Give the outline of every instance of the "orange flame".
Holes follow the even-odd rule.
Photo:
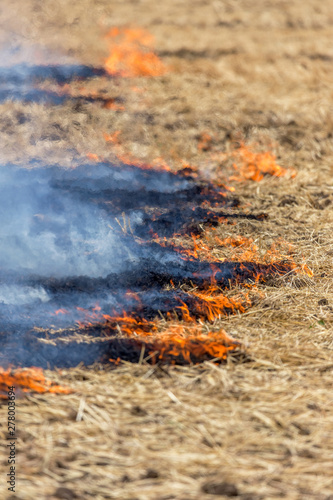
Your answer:
[[[244,313],[247,307],[251,306],[251,301],[249,298],[248,293],[244,293],[242,296],[239,294],[233,297],[228,297],[221,292],[216,285],[211,285],[210,287],[204,290],[197,290],[187,293],[195,299],[192,305],[192,308],[196,317],[212,322],[216,319],[227,314],[234,314],[237,312]],[[185,304],[182,308],[185,320],[195,321],[195,319],[191,317],[187,306]]]
[[[176,248],[179,252],[194,256],[197,258],[211,262],[218,261],[222,262],[227,259],[237,262],[253,262],[257,264],[275,264],[281,262],[288,264],[293,270],[303,272],[312,277],[312,271],[304,264],[298,264],[294,261],[293,256],[295,249],[293,245],[280,238],[273,242],[269,248],[264,250],[260,249],[260,241],[254,241],[253,239],[238,235],[222,239],[215,235],[216,228],[211,228],[202,235],[191,235],[192,240],[187,240],[188,245],[193,245],[193,249]]]
[[[233,167],[237,172],[237,176],[231,176],[230,180],[244,181],[245,180],[252,180],[258,182],[262,180],[266,174],[275,177],[280,177],[288,175],[292,178],[296,177],[296,172],[293,168],[286,169],[277,164],[275,155],[269,152],[259,153],[254,152],[244,144],[243,143],[233,154],[236,159],[237,163],[234,163]]]
[[[221,361],[226,360],[229,354],[238,350],[241,348],[241,344],[227,335],[225,331],[201,333],[199,325],[195,325],[191,328],[180,325],[172,327],[160,337],[155,339],[150,345],[149,353],[152,357],[153,362],[158,361],[171,362],[173,365],[178,359],[182,359],[188,363],[195,363],[210,359],[219,358]]]
[[[57,315],[61,314],[63,315],[70,314],[70,312],[64,308],[62,308],[57,310],[56,310],[54,314]]]
[[[202,132],[199,136],[198,149],[200,151],[209,151],[212,147],[212,143],[213,139],[211,135],[206,132]]]
[[[52,381],[46,379],[42,369],[37,367],[27,368],[22,368],[15,369],[9,368],[6,370],[0,366],[0,399],[6,399],[7,397],[8,387],[14,386],[16,390],[18,389],[24,392],[50,393],[63,394],[69,394],[73,391],[70,389],[56,384]]]
[[[93,313],[87,310],[80,309],[85,312],[85,316],[84,321],[78,323],[79,327],[83,329],[93,328],[97,326],[98,324],[103,327],[103,332],[113,334],[116,329],[121,333],[129,337],[134,336],[143,336],[150,335],[157,331],[157,325],[154,321],[149,321],[144,318],[137,318],[127,315],[124,311],[123,316],[113,316],[101,313],[98,309]]]
[[[229,352],[239,348],[241,344],[228,336],[224,330],[217,332],[208,332],[203,333],[201,325],[197,323],[196,317],[201,317],[212,321],[221,313],[225,314],[225,306],[233,311],[238,308],[243,311],[242,306],[237,304],[235,300],[221,296],[215,296],[215,302],[210,298],[211,289],[203,293],[195,292],[191,295],[198,301],[198,310],[194,310],[195,316],[191,316],[189,309],[185,304],[179,308],[181,312],[184,323],[174,322],[170,313],[165,320],[159,320],[149,321],[144,318],[129,317],[124,311],[123,316],[111,316],[103,314],[99,316],[99,325],[102,329],[104,334],[113,336],[116,329],[122,337],[127,337],[146,350],[152,357],[153,362],[158,360],[167,361],[173,363],[179,358],[186,362],[201,362],[206,359],[219,358],[225,360]],[[79,325],[85,329],[94,328],[98,324],[89,323]],[[111,359],[109,361],[118,364],[119,361]],[[98,320],[97,316],[90,319]]]
[[[164,322],[140,320],[127,316],[111,318],[107,321],[113,322],[117,321],[119,325],[121,332],[131,338],[136,340],[141,347],[145,348],[147,352],[152,358],[153,363],[158,360],[175,363],[179,357],[186,362],[201,362],[207,359],[218,358],[225,360],[230,352],[234,351],[240,348],[242,344],[228,336],[224,330],[203,333],[201,325],[194,322],[190,324],[174,323],[170,320]],[[115,362],[111,358],[110,362]]]
[[[237,341],[228,337],[224,329],[218,332],[204,331],[198,320],[205,320],[212,323],[218,318],[229,314],[244,313],[253,303],[253,298],[264,295],[257,288],[256,283],[265,279],[267,275],[275,272],[280,275],[293,271],[306,273],[311,276],[311,272],[306,265],[298,265],[293,258],[294,248],[280,239],[274,242],[270,248],[263,249],[260,241],[239,235],[219,238],[216,233],[216,228],[212,227],[200,235],[191,235],[184,244],[184,235],[180,246],[175,243],[180,235],[174,234],[172,239],[161,238],[156,234],[150,234],[154,241],[162,246],[169,246],[187,259],[197,259],[211,262],[212,274],[211,284],[185,292],[188,297],[176,308],[177,316],[182,322],[175,323],[175,314],[167,313],[165,319],[152,321],[127,315],[113,316],[102,314],[98,311],[87,313],[85,320],[99,321],[104,333],[114,335],[116,329],[121,335],[129,338],[147,351],[153,362],[159,361],[172,363],[181,362],[201,362],[207,359],[218,358],[225,360],[229,353],[238,351],[243,346]],[[280,177],[288,175],[293,178],[297,173],[292,169],[286,169],[278,165],[274,155],[270,153],[255,153],[243,145],[231,154],[239,162],[234,167],[238,174],[230,179],[261,181],[265,175]],[[216,282],[215,275],[218,269],[213,262],[222,262],[226,259],[241,263],[240,271],[250,273],[252,282],[239,284],[244,288],[233,295],[223,293]],[[157,165],[167,170],[172,170],[160,158],[148,166],[130,155],[124,154],[120,139],[120,130],[110,134],[104,134],[105,140],[112,145],[117,156],[123,163],[136,166],[141,169],[154,169]],[[199,176],[199,170],[184,163],[183,175]],[[210,148],[211,136],[202,134],[202,142],[198,144],[200,149]],[[81,323],[81,327],[86,328],[94,325]],[[111,362],[119,363],[119,359],[115,361],[110,359]]]
[[[126,29],[112,28],[106,37],[110,47],[110,54],[105,63],[105,69],[111,75],[118,75],[123,77],[152,76],[158,76],[163,75],[167,70],[156,54],[149,49],[153,41],[153,36],[143,29]]]
[[[67,96],[70,98],[80,98],[98,102],[100,101],[103,108],[112,110],[117,111],[121,111],[125,110],[124,105],[116,102],[116,98],[111,97],[107,98],[104,94],[96,90],[87,88],[84,86],[77,87],[68,83],[65,83],[51,90],[59,96]]]
[[[123,111],[125,110],[125,106],[117,103],[112,99],[108,99],[104,104],[103,106],[106,110],[107,109],[115,111]]]
[[[100,161],[101,159],[97,154],[93,153],[89,153],[91,152],[87,153],[87,155],[88,159],[96,162]]]
[[[260,264],[277,266],[276,271],[281,274],[283,271],[287,272],[292,270],[299,273],[304,273],[311,277],[313,274],[306,264],[302,263],[296,263],[293,257],[295,250],[294,246],[280,238],[273,242],[269,248],[263,249],[261,247],[260,241],[254,241],[253,239],[238,235],[222,239],[215,235],[216,228],[211,227],[201,235],[197,235],[191,234],[191,239],[187,238],[185,241],[183,236],[181,245],[177,245],[174,239],[181,235],[174,235],[173,240],[169,240],[166,238],[161,238],[156,234],[152,234],[153,241],[164,247],[172,248],[179,253],[182,258],[187,259],[197,259],[209,262],[222,262],[226,260],[238,262],[251,262],[260,265]],[[258,280],[264,276],[259,275]]]

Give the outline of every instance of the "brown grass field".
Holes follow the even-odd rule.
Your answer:
[[[325,500],[333,499],[333,425],[332,392],[333,273],[332,269],[333,175],[333,1],[300,0],[178,1],[155,2],[151,0],[13,0],[0,6],[0,40],[4,63],[24,61],[47,62],[64,58],[81,64],[102,65],[109,51],[104,36],[113,27],[142,27],[154,36],[155,52],[169,69],[163,76],[93,80],[90,91],[104,92],[108,98],[123,97],[125,110],[106,109],[94,102],[76,106],[69,102],[56,107],[7,101],[0,104],[1,162],[25,165],[32,159],[69,166],[79,156],[85,163],[88,153],[112,160],[115,152],[102,135],[120,131],[121,149],[148,163],[161,156],[175,170],[184,161],[199,168],[210,180],[222,179],[231,164],[220,159],[242,141],[257,150],[275,153],[279,165],[297,170],[296,178],[267,176],[261,181],[230,182],[243,207],[256,213],[265,211],[269,217],[264,223],[245,220],[233,225],[219,225],[216,233],[225,238],[239,235],[256,240],[262,256],[279,237],[293,245],[293,258],[297,264],[306,264],[314,275],[301,274],[258,285],[262,298],[245,313],[215,319],[215,328],[222,328],[242,342],[251,360],[245,364],[231,358],[224,366],[210,362],[189,366],[167,366],[121,363],[117,367],[97,365],[44,372],[47,378],[73,390],[71,394],[28,393],[17,400],[17,483],[15,495],[7,491],[6,404],[1,405],[1,498],[20,500],[36,499],[207,500],[215,498]],[[199,147],[203,132],[212,137],[205,148]]]

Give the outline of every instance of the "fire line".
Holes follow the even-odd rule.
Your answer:
[[[79,363],[116,363],[120,361],[183,364],[213,360],[223,363],[230,356],[245,360],[246,354],[240,341],[232,338],[217,325],[217,320],[225,316],[244,313],[261,296],[256,284],[292,273],[310,271],[295,264],[285,244],[277,242],[261,259],[255,241],[240,236],[233,238],[216,236],[216,228],[242,220],[253,220],[264,224],[267,217],[264,213],[244,213],[232,187],[203,180],[198,170],[188,165],[176,172],[160,159],[150,164],[140,162],[124,152],[117,132],[103,135],[119,160],[114,164],[90,152],[86,161],[72,169],[32,162],[26,169],[5,164],[0,171],[0,204],[2,212],[0,283],[0,305],[1,383],[11,382],[41,392],[66,392],[66,388],[56,387],[42,377],[41,368],[75,366]],[[79,65],[39,66],[20,65],[0,70],[0,101],[12,99],[55,106],[68,101],[98,104],[109,110],[123,111],[123,97],[106,95],[90,90],[87,84],[97,78],[114,79],[120,78],[157,77],[165,73],[167,68],[153,51],[151,35],[142,29],[113,28],[106,37],[110,52],[103,68]],[[228,179],[260,181],[265,175],[280,177],[294,172],[280,167],[271,153],[254,153],[242,143],[234,153],[234,175]],[[200,136],[199,150],[217,156],[212,137],[206,132]]]

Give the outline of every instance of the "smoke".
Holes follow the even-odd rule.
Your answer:
[[[146,317],[153,317],[160,311],[167,312],[185,303],[188,297],[179,290],[171,293],[164,290],[171,280],[175,283],[203,284],[211,279],[213,273],[218,284],[225,286],[242,273],[245,279],[251,279],[258,271],[248,265],[248,276],[239,263],[229,262],[215,263],[213,272],[210,263],[187,257],[171,247],[163,246],[151,240],[155,234],[170,236],[176,233],[186,234],[202,230],[202,224],[217,225],[219,218],[234,215],[199,207],[202,202],[227,206],[234,204],[212,186],[200,183],[185,172],[173,173],[169,171],[146,169],[131,165],[117,165],[105,163],[94,163],[67,170],[59,166],[41,167],[36,165],[23,168],[7,165],[0,168],[0,214],[1,218],[0,241],[0,316],[2,329],[26,331],[34,326],[59,328],[91,320],[100,320],[103,314],[116,315],[124,312],[143,311]],[[128,290],[141,295],[139,300],[128,294]],[[238,213],[237,217],[257,217]],[[95,311],[98,305],[99,316]]]
[[[0,312],[2,328],[26,330],[35,326],[46,327],[64,327],[87,319],[98,303],[100,314],[119,314],[124,310],[129,311],[138,306],[138,302],[125,294],[128,289],[143,291],[149,285],[154,288],[156,279],[159,288],[170,281],[172,277],[177,279],[190,277],[196,266],[192,269],[177,252],[149,242],[151,237],[147,221],[147,210],[151,215],[151,221],[161,229],[167,227],[170,232],[187,221],[180,215],[175,218],[173,210],[168,220],[169,206],[178,204],[186,206],[192,198],[196,184],[192,179],[165,171],[143,170],[132,165],[116,165],[101,163],[66,170],[58,166],[23,168],[7,165],[0,168],[0,214],[1,218],[0,241]],[[159,308],[151,306],[152,315],[164,307],[159,299]],[[163,219],[154,221],[157,209],[162,211]],[[136,234],[146,232],[147,239],[144,243]],[[160,290],[154,290],[155,298],[161,294]],[[148,302],[155,303],[150,295]]]
[[[33,288],[35,287],[12,285],[0,285],[0,304],[5,305],[14,305],[19,306],[28,305],[41,302],[44,303],[49,301],[50,297],[47,292],[43,288],[39,287]]]
[[[59,277],[77,275],[102,276],[108,273],[118,271],[122,260],[131,256],[128,250],[111,228],[106,212],[96,204],[87,202],[82,197],[73,199],[67,191],[59,187],[60,169],[43,169],[27,170],[4,166],[0,171],[0,210],[1,220],[0,247],[0,269],[25,275],[34,274]]]
[[[50,51],[45,45],[35,43],[17,34],[10,33],[10,36],[6,43],[2,45],[0,50],[1,64],[1,68],[14,68],[20,65],[27,65],[27,61],[32,65],[46,66],[61,65],[70,65],[75,64],[75,59],[70,55],[58,52],[54,50]]]
[[[62,104],[69,97],[55,92],[50,92],[39,88],[39,83],[48,80],[55,82],[61,87],[64,83],[69,83],[74,80],[81,80],[97,76],[104,75],[105,71],[101,68],[96,69],[90,66],[78,65],[73,57],[55,52],[50,52],[46,47],[36,44],[32,44],[25,40],[17,40],[16,42],[9,43],[2,47],[0,51],[1,64],[0,73],[0,102],[11,100],[29,102],[46,103],[56,105]]]
[[[69,366],[82,361],[88,363],[109,352],[105,346],[87,342],[83,349],[81,339],[72,345],[62,342],[55,345],[39,342],[55,332],[88,323],[101,324],[104,315],[116,316],[126,314],[148,319],[175,311],[185,305],[190,308],[194,299],[177,285],[185,284],[201,286],[213,277],[221,287],[227,286],[242,274],[246,280],[259,273],[255,267],[247,269],[241,263],[227,262],[208,263],[184,256],[175,249],[152,241],[157,236],[171,237],[175,234],[200,233],[204,224],[217,225],[221,218],[241,217],[258,218],[253,215],[221,213],[222,208],[237,206],[237,200],[230,199],[218,188],[192,177],[189,169],[175,173],[167,170],[124,164],[98,163],[81,165],[76,168],[66,169],[58,165],[45,164],[29,164],[24,168],[4,164],[0,169],[0,336],[1,347],[0,363]],[[103,69],[77,65],[65,61],[48,65],[41,61],[33,66],[20,61],[16,65],[0,68],[0,101],[11,99],[58,104],[69,97],[41,90],[38,86],[42,80],[49,79],[61,85],[79,79],[83,80],[106,74]],[[171,280],[177,287],[170,289]],[[51,333],[40,333],[44,329]]]
[[[91,66],[72,64],[36,65],[31,65],[24,63],[0,68],[0,102],[10,100],[58,105],[69,99],[74,100],[78,100],[95,101],[93,97],[79,97],[75,99],[63,94],[61,90],[64,84],[77,80],[85,80],[99,76],[105,76],[107,72],[102,68],[95,68]],[[58,92],[39,89],[40,83],[49,80],[58,84]],[[103,103],[103,97],[95,98]]]

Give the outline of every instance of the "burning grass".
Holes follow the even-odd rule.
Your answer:
[[[187,244],[194,249],[184,249],[184,252],[197,258],[211,262],[217,261],[222,262],[228,260],[239,262],[253,262],[257,264],[270,265],[278,264],[283,262],[289,267],[289,271],[294,270],[299,273],[306,273],[310,278],[313,274],[305,263],[296,263],[294,257],[297,252],[295,245],[289,243],[281,238],[277,238],[268,248],[263,248],[260,236],[256,239],[238,235],[231,236],[224,238],[218,237],[216,228],[212,227],[205,231],[200,235],[191,235],[192,242],[188,237]],[[258,276],[254,280],[257,281],[261,279],[265,280],[265,276]]]
[[[39,84],[39,88],[44,90],[46,99],[47,101],[47,96],[52,103],[52,98],[59,96],[60,100],[67,100],[71,102],[84,103],[89,103],[100,104],[102,108],[109,110],[120,112],[125,110],[124,99],[117,96],[115,97],[108,97],[107,94],[96,89],[95,86],[87,81],[85,86],[79,81],[72,83],[66,83],[59,85],[47,83],[43,85]]]
[[[184,323],[176,322],[171,317],[167,320],[148,321],[125,316],[105,318],[105,323],[103,327],[104,332],[117,328],[121,336],[125,335],[134,341],[140,350],[140,357],[139,362],[144,360],[153,363],[159,362],[163,364],[179,364],[196,363],[214,359],[218,362],[225,361],[229,355],[238,355],[242,352],[241,343],[228,336],[224,330],[214,331],[209,331],[195,321],[194,317],[189,317],[188,309],[182,312],[184,319]],[[92,325],[84,328],[92,329],[96,326]],[[117,362],[122,359],[118,357]]]
[[[228,182],[244,182],[249,181],[260,182],[266,177],[286,177],[290,179],[294,179],[298,172],[292,167],[287,168],[283,167],[277,163],[275,155],[270,151],[261,151],[259,145],[254,143],[247,144],[242,142],[238,145],[236,141],[232,147],[231,151],[225,152],[218,151],[216,147],[212,149],[212,139],[210,140],[203,134],[204,139],[199,141],[198,147],[202,151],[210,151],[209,155],[213,162],[218,162],[221,166],[225,166],[231,163],[234,173],[230,173],[228,176],[219,169],[219,173],[223,174]],[[209,147],[202,146],[207,143]]]
[[[118,244],[125,237],[130,249],[143,267],[143,276],[139,278],[140,269],[132,269],[129,263],[122,277],[117,278],[117,273],[99,279],[97,287],[89,275],[83,280],[91,296],[96,289],[95,305],[91,305],[92,297],[84,298],[84,304],[66,306],[73,288],[78,302],[87,290],[80,285],[81,275],[67,281],[66,286],[60,281],[37,279],[40,297],[56,306],[51,313],[51,306],[38,306],[58,327],[73,320],[81,329],[95,328],[112,337],[118,329],[132,341],[127,346],[147,348],[151,359],[166,362],[201,362],[212,357],[225,361],[229,352],[239,347],[239,343],[226,339],[225,331],[200,333],[199,321],[213,322],[223,316],[245,312],[252,304],[249,291],[256,283],[299,270],[292,258],[290,249],[283,254],[281,242],[274,243],[263,255],[255,242],[242,236],[222,239],[213,233],[220,224],[243,218],[264,221],[264,214],[220,213],[221,207],[238,208],[239,200],[229,198],[234,189],[220,182],[207,182],[199,168],[183,163],[183,168],[176,173],[160,157],[150,163],[143,162],[126,152],[120,140],[120,129],[110,134],[102,134],[120,164],[112,164],[99,155],[89,152],[86,157],[96,163],[89,172],[84,166],[68,173],[62,173],[56,169],[51,176],[41,171],[49,184],[48,198],[73,195],[85,215],[84,219],[90,220],[92,211],[101,210],[100,219],[107,215],[110,220],[108,227],[117,235],[114,223],[118,224]],[[158,76],[165,72],[165,67],[154,53],[148,49],[154,39],[142,29],[112,28],[107,37],[111,52],[105,63],[106,74],[119,77]],[[102,101],[105,108],[116,110],[116,102],[89,88],[93,76],[106,77],[102,69],[77,66],[46,69],[39,67],[28,70],[28,80],[33,82],[37,75],[48,76],[61,86],[54,92],[70,99],[78,97],[93,102]],[[228,176],[231,181],[250,180],[261,181],[265,175],[284,177],[288,171],[279,166],[271,153],[254,153],[242,143],[230,156],[237,159],[234,166],[239,176]],[[33,229],[39,236],[50,231],[60,247],[65,236],[58,233],[54,222],[48,230],[48,222],[53,220],[55,214],[51,213],[46,217],[38,212],[38,218],[34,215]],[[89,235],[96,230],[89,226],[78,229],[78,234],[88,234],[81,243],[90,265],[100,252],[91,248]],[[169,319],[173,310],[181,321],[191,326],[177,328],[157,324],[154,317],[159,314]],[[206,132],[199,136],[198,151],[207,152],[213,148],[213,137]],[[116,296],[110,295],[110,290],[118,289],[116,282],[128,282],[127,274],[132,274],[130,295],[120,289]],[[189,234],[191,238],[188,248],[175,245],[174,240]],[[239,284],[244,288],[241,295],[226,295],[225,290]],[[123,318],[109,302],[120,301],[123,310]],[[101,290],[109,295],[100,306]],[[103,238],[97,236],[98,246],[107,236],[103,227]],[[20,200],[26,196],[24,184]],[[46,182],[37,176],[37,184]],[[24,293],[32,293],[26,285]],[[294,171],[289,170],[289,174],[294,178]],[[25,311],[20,318],[28,317]],[[172,289],[165,289],[172,282]],[[97,267],[100,273],[101,260]]]
[[[295,169],[286,169],[277,164],[275,155],[269,152],[260,153],[256,153],[244,144],[243,144],[232,153],[236,160],[233,166],[237,173],[235,176],[231,176],[230,180],[242,181],[249,180],[260,182],[266,174],[274,177],[282,177],[287,175],[291,178],[295,178],[296,174]]]
[[[165,156],[171,169],[178,169],[183,157],[188,164],[198,164],[211,180],[227,183],[230,174],[243,180],[233,182],[241,205],[255,214],[267,212],[267,219],[230,218],[238,209],[227,210],[229,218],[198,218],[193,230],[161,233],[148,217],[155,237],[191,252],[186,262],[193,266],[193,259],[234,263],[248,252],[259,261],[279,238],[294,244],[292,249],[276,248],[284,260],[301,263],[304,258],[313,271],[313,278],[287,271],[256,284],[258,297],[245,312],[220,316],[212,323],[198,318],[198,335],[217,334],[223,330],[243,342],[251,358],[251,363],[233,363],[231,353],[222,367],[210,361],[195,365],[170,366],[175,358],[149,365],[148,346],[137,345],[136,363],[122,362],[73,367],[50,375],[61,386],[71,385],[75,393],[66,395],[36,394],[20,400],[18,428],[19,469],[18,496],[24,500],[56,498],[120,498],[152,500],[170,495],[193,500],[207,500],[213,495],[237,494],[241,499],[287,498],[291,500],[327,500],[331,497],[332,411],[330,399],[332,362],[332,313],[331,172],[332,156],[331,83],[331,5],[310,0],[274,3],[250,2],[199,2],[189,10],[187,2],[117,2],[86,2],[70,3],[61,0],[51,15],[47,2],[14,1],[2,11],[3,25],[10,28],[10,42],[18,43],[18,31],[34,37],[50,51],[69,51],[87,64],[95,63],[105,43],[98,40],[100,28],[118,22],[132,24],[143,18],[148,29],[155,30],[159,52],[174,69],[161,79],[136,79],[135,86],[144,84],[150,100],[138,103],[125,88],[134,84],[115,77],[117,91],[104,95],[124,98],[126,110],[116,112],[84,99],[64,100],[56,107],[34,102],[2,102],[1,124],[2,154],[6,162],[25,164],[34,158],[73,167],[73,152],[78,150],[84,163],[86,151],[92,151],[96,157],[110,159],[111,149],[102,138],[103,131],[122,131],[122,148],[149,166],[153,157]],[[290,182],[287,175],[280,177],[245,167],[245,177],[239,173],[244,161],[233,156],[234,144],[241,137],[252,151],[268,152],[275,142],[279,166],[294,165],[299,175]],[[92,364],[104,350],[96,351],[96,337],[89,336],[85,353],[82,348],[88,329],[71,327],[59,333],[59,345],[72,346],[76,365],[90,352]],[[127,327],[118,310],[115,328],[118,345],[109,355],[133,353],[123,339],[135,341],[135,332],[146,329],[146,325],[131,325],[132,339],[119,332]],[[146,318],[155,337],[154,325],[163,330],[164,320],[176,335],[191,335],[192,323],[181,321],[180,309],[177,316],[156,322],[156,317]],[[32,336],[41,335],[44,347],[58,342],[54,328],[45,333],[35,330]],[[117,215],[122,233],[131,234],[127,215],[122,216],[123,205]],[[92,289],[93,282],[81,279],[71,283],[74,289]],[[232,153],[215,161],[211,156],[216,149]],[[202,293],[202,289],[187,283],[184,292]],[[212,293],[232,297],[236,290],[223,289]],[[98,78],[90,87],[112,88]],[[32,356],[40,349],[33,341],[28,346]],[[197,139],[203,129],[214,139],[205,138]],[[64,291],[67,280],[59,284],[58,293]],[[7,420],[5,405],[1,408],[3,421]],[[17,7],[12,20],[6,12]],[[100,313],[92,303],[89,314]],[[101,330],[101,341],[111,341]],[[191,168],[191,176],[201,177]],[[250,179],[264,176],[258,183]],[[8,471],[3,462],[3,478]]]
[[[7,399],[8,386],[14,386],[16,394],[32,392],[43,394],[45,393],[62,394],[69,394],[73,391],[69,388],[59,385],[52,381],[47,379],[44,374],[42,369],[38,367],[26,368],[14,368],[14,367],[6,369],[0,367],[0,399]]]
[[[158,360],[164,363],[203,362],[210,357],[225,362],[229,353],[239,349],[239,342],[227,340],[223,331],[200,333],[194,328],[201,321],[212,323],[223,316],[243,313],[252,306],[256,292],[255,285],[297,272],[311,273],[306,266],[298,266],[292,256],[292,247],[278,240],[263,254],[254,240],[240,236],[222,238],[215,233],[221,222],[246,219],[265,223],[265,216],[239,212],[237,200],[229,199],[230,191],[203,180],[187,168],[174,172],[164,163],[160,167],[123,160],[119,166],[91,156],[96,163],[65,171],[58,168],[29,171],[3,170],[4,183],[17,178],[16,206],[20,213],[22,203],[30,230],[26,236],[26,247],[31,246],[30,235],[57,242],[52,252],[40,254],[39,273],[33,275],[9,254],[4,254],[8,261],[9,274],[3,270],[5,287],[10,296],[3,301],[4,316],[10,310],[13,318],[4,323],[7,341],[6,351],[10,363],[48,363],[52,366],[73,364],[73,348],[59,351],[59,345],[48,342],[47,318],[55,328],[67,328],[74,324],[93,337],[102,331],[109,341],[96,344],[95,360],[103,362],[123,356],[130,361],[138,362],[138,350],[147,349],[151,362]],[[179,339],[175,330],[155,323],[157,314],[168,319],[173,310],[181,321],[193,325],[188,329],[179,329]],[[10,333],[15,329],[26,335],[21,352],[15,355]],[[22,351],[29,351],[36,332],[35,326],[46,329],[46,336],[39,334],[34,355],[30,360]],[[57,271],[62,278],[48,277],[49,253],[53,255],[52,266],[61,264]],[[81,347],[82,362],[92,363],[93,351],[87,356],[87,346]],[[74,276],[65,276],[61,258],[64,254],[71,270]],[[20,309],[12,297],[14,288],[24,302]],[[105,138],[118,148],[119,144],[118,134]],[[30,186],[43,186],[33,199],[30,195]],[[173,244],[176,238],[183,238],[189,248]],[[62,207],[66,207],[63,225],[57,222]],[[110,272],[112,247],[112,264],[119,262],[119,271]],[[75,214],[75,206],[80,206],[84,224]],[[243,288],[242,293],[231,293],[235,285]],[[60,203],[57,213],[53,212],[54,203]],[[126,335],[122,341],[117,335],[117,331]],[[9,232],[12,226],[3,221]],[[123,311],[123,319],[119,320],[119,311]],[[228,211],[221,212],[221,207],[229,207]],[[42,347],[49,343],[46,354]],[[2,197],[8,196],[9,186]],[[36,257],[33,253],[31,268]],[[82,274],[82,264],[87,275]],[[104,239],[110,244],[105,248]],[[101,221],[96,228],[95,220]],[[74,250],[75,260],[70,256]],[[97,251],[92,242],[97,242]]]
[[[105,62],[105,68],[110,75],[117,75],[123,77],[135,77],[139,76],[148,77],[163,75],[166,71],[166,67],[161,61],[155,53],[150,50],[153,40],[152,34],[140,28],[112,28],[108,34],[106,39],[110,48],[110,54]]]

